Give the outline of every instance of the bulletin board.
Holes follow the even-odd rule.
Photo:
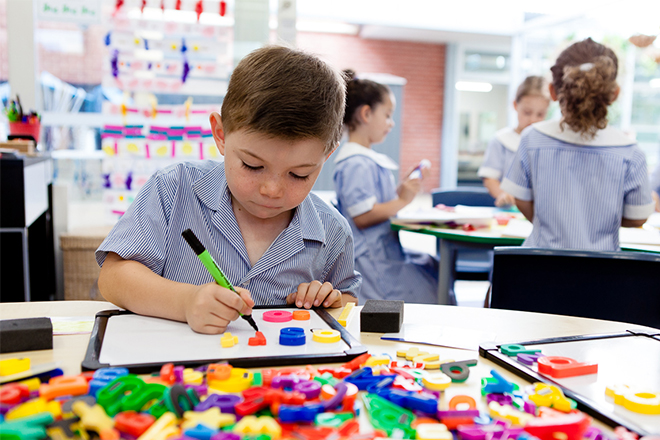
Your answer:
[[[252,316],[266,339],[266,345],[248,346],[248,339],[255,336],[255,332],[246,321],[240,318],[230,323],[226,331],[238,337],[238,344],[227,348],[221,346],[221,335],[208,335],[196,333],[185,323],[134,314],[127,311],[102,311],[97,314],[82,368],[88,370],[111,367],[124,367],[135,373],[153,372],[168,362],[192,367],[217,362],[229,362],[233,367],[254,368],[259,367],[318,363],[335,363],[346,362],[366,352],[367,348],[362,345],[324,309],[310,309],[310,319],[305,321],[295,320],[280,323],[264,321],[263,314],[271,310],[285,310],[292,311],[296,308],[253,308]],[[295,346],[279,345],[280,330],[286,327],[299,327],[304,329],[306,340],[305,345]],[[313,341],[312,330],[337,330],[341,338],[338,342],[328,343]]]
[[[660,415],[647,415],[634,412],[614,403],[612,398],[605,395],[606,387],[624,384],[649,393],[660,393],[660,329],[656,332],[630,331],[613,334],[573,336],[515,343],[530,349],[540,349],[543,355],[569,357],[579,362],[598,363],[598,372],[594,374],[557,379],[539,373],[536,362],[530,366],[517,361],[516,357],[509,357],[498,350],[501,345],[482,345],[479,349],[480,356],[490,360],[526,380],[532,382],[541,382],[561,387],[565,396],[576,401],[579,409],[612,427],[621,426],[640,435],[660,434]]]

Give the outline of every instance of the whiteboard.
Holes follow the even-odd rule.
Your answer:
[[[540,341],[536,344],[531,342],[521,344],[530,349],[540,349],[543,355],[569,357],[579,362],[598,363],[598,373],[589,375],[564,378],[554,378],[538,373],[537,364],[529,366],[519,362],[513,357],[509,357],[500,353],[495,349],[482,354],[483,347],[480,347],[480,355],[491,359],[515,373],[529,380],[535,381],[526,375],[538,376],[543,382],[559,385],[569,397],[587,404],[600,415],[625,424],[628,428],[640,433],[660,434],[660,415],[646,415],[630,411],[619,405],[614,404],[613,399],[605,395],[606,387],[621,384],[625,384],[647,392],[660,392],[660,337],[624,333],[622,337],[614,337],[610,335],[596,339],[588,336],[582,337],[557,338],[555,342]],[[593,415],[606,423],[612,424],[602,418]]]
[[[238,345],[226,348],[221,346],[221,335],[207,335],[194,332],[186,323],[116,311],[98,313],[83,367],[91,369],[113,366],[142,367],[148,370],[165,363],[186,364],[199,364],[224,360],[235,366],[256,366],[298,364],[314,362],[345,362],[368,350],[362,346],[324,310],[310,310],[310,319],[305,321],[293,320],[281,323],[265,322],[262,315],[269,310],[286,310],[277,308],[273,309],[253,309],[252,317],[267,340],[266,346],[249,346],[248,339],[255,336],[255,330],[242,318],[231,322],[226,331],[239,338]],[[303,327],[306,337],[306,344],[298,346],[286,346],[279,343],[280,330],[286,327]],[[313,341],[312,332],[316,329],[329,330],[333,329],[340,332],[341,338],[339,342],[327,343]]]

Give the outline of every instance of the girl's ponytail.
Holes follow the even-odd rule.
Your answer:
[[[553,74],[553,84],[559,105],[563,116],[561,126],[567,125],[574,131],[579,133],[588,138],[592,138],[598,130],[604,129],[607,125],[607,119],[608,107],[616,98],[618,87],[616,80],[618,65],[617,57],[612,50],[588,38],[571,46],[562,52],[551,70]]]

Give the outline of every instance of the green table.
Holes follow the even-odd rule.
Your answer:
[[[458,250],[465,249],[476,249],[491,250],[497,246],[520,246],[524,242],[524,238],[502,236],[500,230],[487,229],[472,231],[464,231],[460,229],[450,229],[434,227],[429,225],[398,224],[393,222],[390,227],[396,231],[407,231],[437,237],[437,252],[440,259],[438,291],[438,304],[445,305],[455,305],[454,283],[456,279],[456,263]],[[642,245],[623,243],[620,248],[625,251],[660,253],[660,246]]]

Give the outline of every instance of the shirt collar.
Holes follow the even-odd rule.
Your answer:
[[[193,183],[193,191],[202,203],[210,209],[217,212],[221,206],[231,206],[230,195],[225,177],[224,162],[220,162],[200,178]]]
[[[348,142],[342,146],[342,147],[333,161],[337,163],[350,157],[358,155],[369,157],[380,166],[386,169],[395,170],[399,168],[395,161],[385,154],[379,153],[370,148],[365,147],[355,142]]]
[[[228,187],[225,175],[224,163],[220,163],[199,179],[193,183],[193,190],[199,199],[205,206],[214,211],[219,211],[222,207],[224,211],[233,213],[231,206],[231,194]],[[325,240],[325,229],[309,193],[301,204],[297,207],[293,217],[288,227],[293,229],[298,228],[303,239],[315,240],[323,243]]]
[[[571,129],[566,125],[561,129],[559,120],[549,120],[533,124],[532,127],[538,131],[548,136],[571,144],[595,147],[613,147],[634,145],[636,141],[617,128],[609,126],[603,129],[598,131],[593,139],[586,138]]]
[[[496,132],[495,136],[498,141],[508,150],[513,152],[517,152],[520,142],[521,136],[513,128],[507,127]]]

